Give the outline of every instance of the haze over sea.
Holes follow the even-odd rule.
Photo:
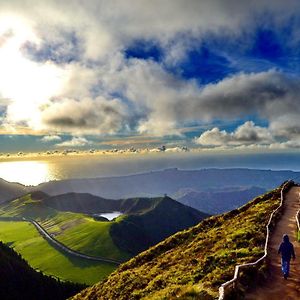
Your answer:
[[[172,154],[168,153],[119,155],[99,155],[60,157],[47,157],[24,160],[12,161],[4,161],[0,162],[0,177],[11,182],[18,182],[27,185],[36,185],[45,181],[75,178],[90,178],[99,177],[120,176],[170,168],[189,169],[189,170],[207,168],[243,168],[300,171],[300,153],[276,153],[244,154],[228,153],[224,154],[208,153],[204,154],[194,153],[180,153]]]

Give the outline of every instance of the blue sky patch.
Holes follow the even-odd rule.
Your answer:
[[[181,76],[187,79],[197,79],[200,83],[205,84],[221,80],[227,76],[235,71],[231,66],[229,61],[223,56],[218,54],[207,47],[204,46],[199,49],[195,49],[191,51],[187,54],[186,59],[177,67],[180,71]]]
[[[126,50],[125,48],[124,54],[127,59],[133,58],[146,60],[150,59],[157,62],[161,61],[163,57],[163,52],[159,45],[153,41],[143,40],[137,40],[131,44]]]
[[[255,39],[253,47],[250,51],[250,55],[256,57],[260,59],[263,59],[271,61],[280,61],[285,54],[285,51],[277,34],[272,31],[273,30],[267,29],[259,29],[256,33]]]

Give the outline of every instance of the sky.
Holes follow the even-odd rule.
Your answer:
[[[248,149],[263,151],[275,149],[289,150],[300,148],[300,100],[300,2],[296,0],[254,0],[250,1],[228,0],[117,0],[73,0],[69,1],[49,0],[0,0],[0,152],[74,148],[79,149],[93,148],[156,147],[160,146],[220,150],[239,150]]]

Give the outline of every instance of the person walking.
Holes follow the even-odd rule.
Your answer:
[[[284,278],[287,279],[289,275],[290,263],[291,258],[296,259],[293,245],[289,240],[289,236],[286,234],[283,235],[283,240],[278,250],[278,254],[281,254],[281,264],[283,275]]]

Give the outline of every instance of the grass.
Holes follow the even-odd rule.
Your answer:
[[[48,242],[42,238],[33,225],[27,222],[20,222],[0,221],[0,240],[12,247],[19,253],[21,254],[24,259],[28,261],[30,265],[34,268],[42,271],[46,274],[58,277],[63,280],[67,280],[80,283],[84,283],[90,285],[103,279],[115,269],[115,266],[107,263],[91,262],[90,261],[72,257],[62,253],[48,244]]]
[[[110,228],[113,222],[109,222],[97,221],[92,218],[80,213],[62,212],[46,206],[41,200],[33,200],[29,194],[25,196],[10,202],[0,207],[0,216],[7,217],[25,217],[34,219],[42,224],[41,225],[59,241],[72,249],[76,250],[85,254],[103,257],[123,261],[127,260],[131,257],[126,252],[122,251],[114,244],[110,235]]]
[[[56,210],[45,206],[41,201],[37,200],[33,200],[29,194],[22,197],[1,205],[0,210],[0,216],[14,217],[19,216],[23,217],[32,218],[38,221],[42,220],[42,219],[54,217],[57,213]]]
[[[280,189],[277,189],[255,199],[241,208],[219,216],[212,217],[203,221],[198,225],[176,234],[137,256],[121,266],[104,281],[86,290],[74,297],[74,299],[100,299],[104,300],[115,299],[123,300],[128,299],[205,299],[209,300],[217,298],[219,286],[233,277],[235,265],[248,262],[253,262],[263,255],[263,250],[266,232],[266,225],[271,213],[280,204]],[[247,281],[256,284],[254,277]],[[246,272],[240,276],[250,276]]]
[[[112,222],[97,221],[90,217],[84,215],[65,212],[59,212],[55,217],[43,221],[42,224],[48,232],[54,234],[55,238],[72,249],[79,251],[86,254],[104,257],[119,260],[125,260],[129,259],[129,255],[117,248],[113,242],[109,232]]]

